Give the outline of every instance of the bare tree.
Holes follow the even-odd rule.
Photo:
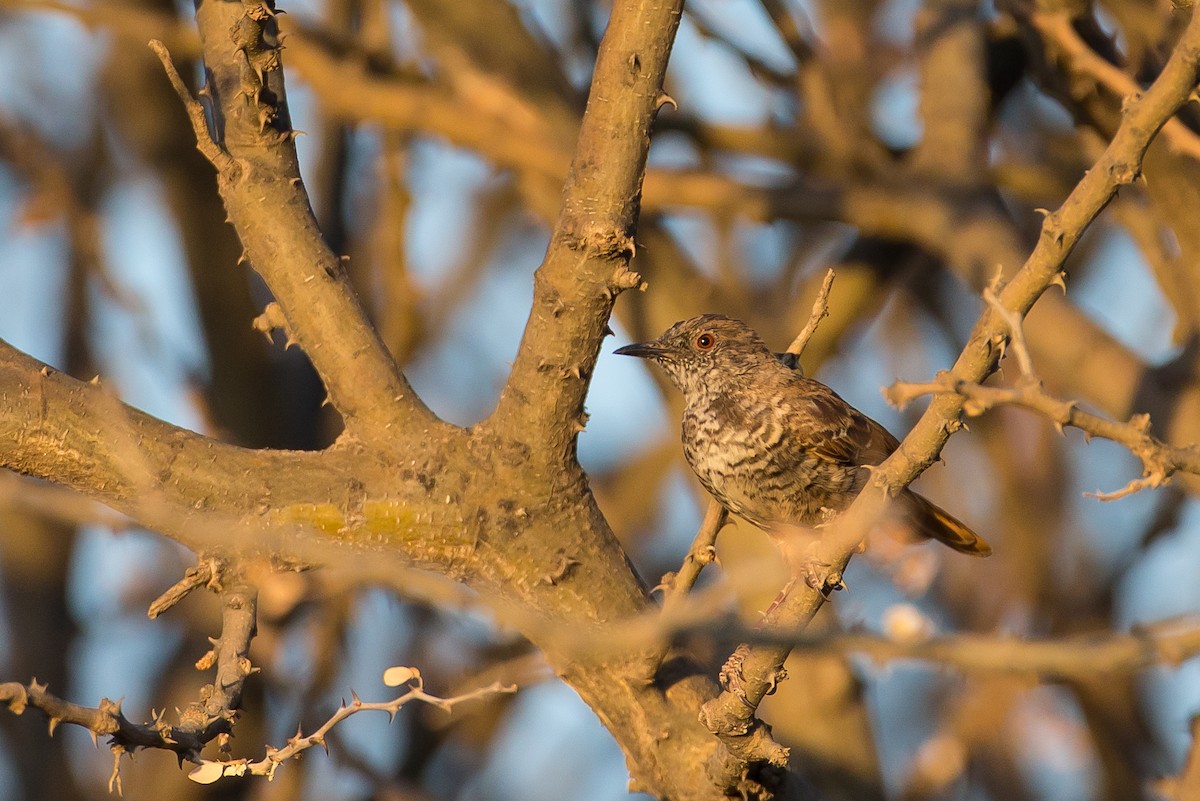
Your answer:
[[[66,234],[63,357],[42,361],[0,340],[0,466],[7,469],[0,543],[15,652],[4,668],[51,678],[0,685],[0,695],[18,716],[30,707],[108,739],[116,790],[123,756],[142,749],[173,751],[194,781],[230,792],[265,792],[232,777],[303,775],[291,759],[321,744],[368,782],[371,796],[432,790],[454,734],[406,710],[413,741],[387,772],[336,740],[343,720],[364,712],[467,705],[490,736],[519,686],[559,676],[597,716],[623,751],[633,788],[662,798],[936,798],[970,785],[994,798],[1038,798],[1035,726],[1011,723],[1043,692],[1051,695],[1035,720],[1077,730],[1078,783],[1098,798],[1198,797],[1197,756],[1155,739],[1167,709],[1136,698],[1154,670],[1200,652],[1197,621],[1134,613],[1128,589],[1168,532],[1184,530],[1200,464],[1195,366],[1200,136],[1193,106],[1200,67],[1200,16],[1168,4],[926,1],[913,15],[877,2],[750,3],[614,2],[600,31],[593,3],[558,4],[553,36],[513,5],[408,0],[399,33],[389,0],[333,0],[294,21],[268,0],[196,0],[194,22],[178,19],[173,2],[68,3],[0,0],[0,24],[29,39],[67,18],[113,40],[73,136],[57,134],[26,107],[0,111],[0,155],[24,202],[21,224],[60,219]],[[810,369],[841,370],[921,354],[929,370],[884,392],[897,407],[932,398],[853,505],[827,523],[810,559],[818,577],[759,620],[752,607],[785,582],[776,557],[747,554],[756,537],[712,503],[680,565],[650,555],[657,496],[668,496],[679,445],[667,436],[588,477],[577,451],[614,305],[621,328],[642,339],[701,309],[744,317]],[[158,570],[149,615],[187,616],[189,631],[219,631],[201,657],[180,649],[169,660],[213,675],[200,689],[162,688],[153,696],[180,708],[131,717],[118,701],[69,702],[71,621],[62,601],[78,526],[150,530],[196,555],[181,580]],[[103,234],[105,196],[134,161],[152,175],[187,264],[209,365],[195,380],[201,433],[138,410],[95,370],[113,362],[91,330],[99,288],[139,320],[154,315],[124,293]],[[319,710],[316,696],[337,682],[354,597],[377,586],[423,613],[411,651],[383,677],[400,695]],[[896,494],[930,467],[971,417],[976,433],[958,438],[924,491],[953,496],[998,550],[987,567],[880,543],[850,564]],[[456,210],[458,265],[433,282],[411,264],[415,206],[438,193],[410,169],[432,141],[476,154],[492,171],[470,210]],[[1168,356],[1141,356],[1067,295],[1067,270],[1099,286],[1119,233],[1148,266],[1135,285],[1175,317]],[[522,280],[529,313],[510,365],[479,364],[468,348],[437,350],[454,332],[476,345],[494,332],[454,321],[478,308],[498,272]],[[1129,544],[1120,560],[1079,545],[1078,474],[1112,477],[1134,469],[1125,486],[1082,502],[1092,507],[1152,489],[1154,508],[1118,519]],[[438,671],[439,610],[480,609],[521,637],[475,647],[462,681]],[[264,694],[286,689],[280,640],[305,626],[312,652],[299,732],[272,746]],[[488,410],[461,426],[440,417],[407,377],[440,352],[439,369],[470,372]],[[51,746],[5,719],[26,793],[85,794],[36,757]],[[688,106],[703,81],[758,94],[758,124],[729,124]],[[302,175],[283,67],[316,98],[314,165]],[[934,664],[963,678],[926,677],[921,704],[872,675],[872,663]],[[902,771],[885,771],[889,718],[864,698],[870,692],[929,719],[906,721]],[[500,267],[507,241],[535,229],[547,244],[540,267]],[[895,599],[854,631],[858,580]],[[917,100],[910,138],[894,131],[903,97]],[[690,48],[683,66],[667,67],[682,19]],[[1064,428],[1118,444],[1097,457]],[[721,553],[720,578],[696,583]],[[586,100],[575,76],[591,65]],[[625,406],[625,425],[647,412]]]

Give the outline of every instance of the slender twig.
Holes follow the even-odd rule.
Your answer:
[[[224,566],[219,560],[211,558],[200,559],[196,566],[187,569],[184,576],[150,604],[147,614],[150,619],[154,619],[177,604],[195,590],[205,586],[218,586],[219,576]]]
[[[661,585],[664,589],[663,602],[663,614],[668,615],[674,612],[691,591],[704,567],[716,561],[715,541],[718,534],[727,522],[728,512],[717,500],[710,499],[702,523],[678,572],[664,577]]]
[[[223,176],[232,180],[239,174],[241,169],[235,159],[213,139],[208,129],[205,112],[201,104],[192,95],[179,73],[167,48],[161,41],[154,39],[147,44],[159,59],[174,90],[183,104],[194,132],[198,149]]]
[[[350,704],[343,703],[329,719],[312,733],[304,736],[300,730],[280,749],[268,747],[265,758],[255,761],[247,759],[224,761],[203,761],[188,777],[201,784],[210,784],[224,777],[252,775],[266,776],[270,780],[280,765],[317,745],[326,746],[327,735],[335,726],[355,714],[366,711],[385,711],[391,720],[403,706],[412,701],[419,701],[435,706],[448,712],[461,703],[498,694],[515,692],[518,687],[497,682],[461,695],[444,698],[427,693],[422,689],[419,675],[414,677],[415,686],[405,694],[387,702],[364,702],[353,692]]]
[[[808,321],[787,349],[787,353],[797,356],[802,355],[809,342],[823,319],[828,316],[828,299],[835,276],[835,270],[831,267],[827,272],[815,299]]]
[[[1088,493],[1093,497],[1104,501],[1115,500],[1145,488],[1163,486],[1178,471],[1200,475],[1200,446],[1174,447],[1152,436],[1149,415],[1139,413],[1123,424],[1079,409],[1075,402],[1057,399],[1046,393],[1039,381],[1025,382],[1015,387],[993,387],[955,379],[947,373],[941,373],[935,381],[923,383],[895,383],[884,392],[889,402],[901,408],[915,398],[927,394],[956,394],[965,399],[963,410],[966,415],[977,416],[997,406],[1005,405],[1022,407],[1045,415],[1061,432],[1065,425],[1082,430],[1089,437],[1101,438],[1123,445],[1142,462],[1143,476],[1132,481],[1122,489],[1109,493]]]

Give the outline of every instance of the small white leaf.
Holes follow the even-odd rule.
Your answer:
[[[224,766],[221,762],[206,761],[189,773],[188,778],[193,781],[200,784],[210,784],[214,783],[224,775]]]
[[[420,671],[415,668],[403,666],[393,666],[384,671],[383,676],[383,681],[386,686],[393,687],[404,685],[415,679],[419,680],[421,676]]]

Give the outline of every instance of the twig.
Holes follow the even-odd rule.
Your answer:
[[[184,106],[195,135],[198,150],[208,159],[224,178],[233,180],[240,174],[241,169],[236,160],[214,140],[209,132],[203,107],[193,96],[182,79],[165,45],[157,39],[153,39],[147,44],[159,59],[171,84]]]
[[[103,697],[97,707],[87,707],[66,701],[50,693],[47,686],[34,679],[28,685],[12,682],[0,684],[0,703],[6,703],[13,714],[21,715],[29,706],[41,710],[49,719],[49,731],[52,735],[60,724],[66,723],[80,726],[88,730],[94,742],[102,735],[109,737],[110,748],[121,753],[131,752],[139,748],[155,748],[174,752],[182,759],[196,761],[204,744],[192,733],[172,726],[155,713],[153,723],[133,724],[122,714],[121,703]]]
[[[822,319],[828,316],[828,299],[835,276],[835,270],[831,267],[827,272],[815,299],[809,319],[796,337],[788,347],[786,353],[798,356],[802,355],[809,342],[816,331]]]
[[[326,747],[326,736],[337,724],[357,713],[367,711],[383,711],[392,719],[403,706],[412,701],[421,701],[449,712],[455,706],[464,702],[497,694],[515,692],[518,687],[511,685],[506,686],[497,682],[461,695],[445,698],[428,694],[422,689],[419,674],[413,677],[416,686],[403,695],[387,702],[364,702],[353,692],[351,704],[343,703],[327,721],[309,735],[303,735],[300,730],[280,749],[268,747],[266,756],[260,760],[202,761],[200,766],[189,773],[189,778],[198,783],[209,784],[230,776],[258,775],[272,778],[280,764],[297,756],[316,745]]]
[[[104,698],[93,708],[70,703],[48,692],[48,687],[32,680],[28,686],[13,682],[0,685],[0,702],[7,703],[11,712],[20,716],[29,705],[41,710],[50,718],[50,734],[63,722],[78,725],[88,730],[95,742],[99,735],[108,736],[113,758],[113,768],[109,782],[110,791],[120,792],[120,757],[140,749],[159,749],[174,752],[181,761],[201,762],[200,752],[215,739],[225,751],[240,702],[245,678],[255,671],[246,655],[255,630],[255,589],[240,583],[222,592],[224,610],[220,637],[212,641],[213,647],[195,666],[202,671],[216,665],[215,680],[201,689],[200,698],[180,712],[178,726],[167,723],[164,712],[151,711],[152,723],[133,724],[122,714],[121,703]],[[207,574],[211,580],[214,570],[211,563],[192,570],[197,576]],[[187,578],[176,587],[195,580]]]
[[[214,577],[218,576],[224,565],[215,559],[209,558],[200,560],[196,566],[187,569],[183,578],[173,585],[150,604],[147,614],[150,619],[156,619],[159,615],[173,607],[195,590],[204,586],[214,586]]]
[[[718,534],[727,522],[728,512],[717,500],[710,499],[703,521],[678,572],[664,576],[662,583],[664,590],[662,615],[669,615],[676,611],[679,605],[689,594],[704,567],[716,561],[715,541]]]
[[[1143,476],[1130,482],[1122,489],[1109,493],[1088,493],[1090,497],[1109,502],[1145,488],[1163,486],[1178,471],[1200,475],[1200,446],[1174,447],[1152,436],[1149,415],[1143,414],[1135,415],[1123,424],[1079,409],[1075,402],[1056,399],[1045,392],[1039,381],[1026,382],[1016,387],[992,387],[955,379],[949,373],[941,373],[933,383],[896,383],[884,391],[890,403],[902,408],[914,398],[926,394],[953,393],[965,399],[963,410],[966,415],[977,416],[997,406],[1006,405],[1026,408],[1044,415],[1061,431],[1066,425],[1081,430],[1090,438],[1095,437],[1115,442],[1124,446],[1142,462]]]

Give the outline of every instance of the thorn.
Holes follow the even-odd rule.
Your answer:
[[[656,98],[655,111],[661,110],[664,106],[669,105],[675,110],[678,111],[678,104],[670,95],[664,92],[659,94],[660,95]]]

